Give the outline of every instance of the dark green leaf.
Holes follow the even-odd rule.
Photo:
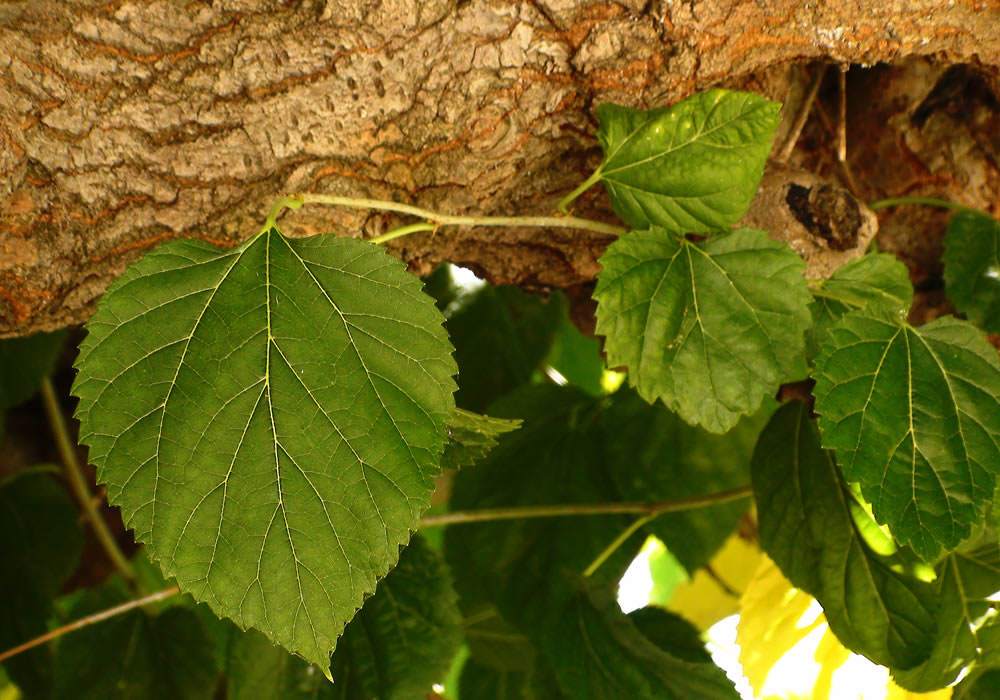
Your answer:
[[[165,573],[219,614],[260,630],[285,647],[316,663],[326,662],[345,623],[392,565],[429,502],[451,414],[454,366],[440,313],[400,262],[369,242],[327,236],[289,240],[271,228],[235,250],[222,251],[199,241],[167,243],[131,267],[104,296],[81,349],[75,385],[82,436],[110,498]]]
[[[0,340],[0,410],[14,406],[32,397],[37,391],[42,380],[51,374],[65,340],[65,331],[60,331],[53,333],[40,333],[27,337]]]
[[[717,435],[689,425],[659,405],[650,406],[633,392],[623,389],[615,393],[604,419],[607,432],[609,462],[617,466],[610,471],[623,499],[641,501],[672,500],[707,494],[750,485],[750,460],[758,434],[775,407],[772,400],[754,416],[743,419],[725,435]],[[749,499],[711,507],[659,516],[646,528],[660,539],[690,573],[705,565],[733,531],[749,506]]]
[[[460,297],[461,291],[455,282],[452,272],[452,266],[446,262],[436,268],[432,273],[424,278],[424,291],[435,300],[437,307],[443,312]]]
[[[529,381],[542,364],[549,352],[560,321],[566,314],[564,296],[554,294],[548,301],[510,286],[486,286],[468,297],[449,318],[447,328],[455,348],[455,358],[460,369],[459,389],[455,396],[458,406],[483,413],[492,402]]]
[[[149,699],[178,700],[210,699],[214,697],[217,678],[211,641],[205,633],[196,614],[185,607],[174,606],[154,616],[142,610],[134,610],[79,630],[61,639],[56,652],[55,699],[60,700],[145,700]],[[129,597],[123,585],[113,581],[99,588],[87,591],[71,612],[74,619],[104,610],[126,601]]]
[[[599,341],[595,338],[584,336],[568,317],[562,320],[558,327],[547,363],[571,384],[594,396],[602,396],[605,392],[602,383],[604,371],[604,362],[602,358]]]
[[[539,385],[527,386],[490,408],[495,415],[524,418],[523,428],[504,437],[497,448],[473,469],[460,471],[455,479],[450,507],[455,510],[561,504],[606,502],[615,498],[615,486],[608,472],[610,466],[604,454],[605,438],[600,427],[600,402],[573,388]],[[580,517],[534,518],[467,524],[446,529],[445,552],[465,608],[484,601],[495,604],[505,619],[519,627],[548,604],[546,588],[563,572],[580,573],[632,520],[622,515],[597,516]],[[595,577],[617,581],[642,543],[639,536],[619,550],[617,559],[599,569]]]
[[[756,192],[779,120],[780,105],[754,94],[717,89],[697,94],[671,107],[642,112],[611,104],[601,105],[596,112],[601,123],[598,136],[606,156],[598,172],[608,191],[617,214],[633,228],[656,226],[677,232],[697,232],[728,228],[742,218]]]
[[[756,412],[765,396],[773,395],[781,383],[804,374],[804,332],[812,322],[808,308],[811,298],[803,276],[804,262],[786,245],[770,239],[764,232],[742,228],[699,245],[657,229],[631,232],[615,241],[600,260],[603,268],[596,288],[598,333],[607,337],[606,349],[609,366],[627,365],[629,381],[648,402],[659,398],[686,421],[717,433],[727,432],[742,416]]]
[[[943,257],[946,288],[947,295],[957,308],[972,321],[987,331],[993,333],[1000,333],[1000,222],[984,213],[962,211],[952,216],[944,241],[945,249]]]
[[[987,669],[972,673],[955,688],[952,696],[953,700],[994,700],[1000,696],[1000,669]]]
[[[527,671],[505,671],[480,664],[474,659],[470,658],[465,664],[460,675],[458,698],[468,698],[472,700],[524,700],[530,696],[528,687],[529,675]]]
[[[638,700],[701,699],[714,700],[739,697],[723,671],[711,663],[687,661],[665,650],[644,635],[620,609],[606,587],[597,588],[588,582],[580,581],[579,588],[559,605],[554,603],[540,624],[539,644],[563,693],[575,700],[628,698]],[[549,584],[566,585],[554,580]]]
[[[661,608],[653,607],[645,607],[629,613],[628,617],[638,630],[658,647],[679,659],[695,663],[711,663],[712,659],[706,648],[697,629],[688,621],[676,614]]]
[[[331,660],[333,684],[326,680],[320,670],[274,646],[261,634],[250,632],[235,636],[231,647],[228,671],[230,700],[292,700],[299,698],[379,700],[423,698],[434,683],[443,679],[461,642],[460,616],[447,570],[439,556],[416,536],[401,554],[399,563],[379,585],[377,590],[347,627]]]
[[[83,545],[83,537],[78,521],[78,511],[67,493],[48,470],[40,468],[20,473],[0,483],[0,626],[0,650],[6,650],[46,632],[53,599],[77,566]],[[4,665],[9,675],[27,697],[48,697],[52,689],[51,647],[43,646],[6,661]]]
[[[994,542],[967,552],[955,552],[945,558],[937,567],[936,594],[940,606],[936,615],[938,631],[935,645],[929,658],[916,668],[894,672],[893,677],[900,686],[916,692],[925,692],[944,687],[953,682],[965,666],[977,659],[984,645],[980,638],[987,627],[998,628],[998,621],[993,611],[993,605],[988,599],[1000,590],[1000,545]]]
[[[464,613],[464,631],[471,658],[482,664],[499,670],[527,672],[531,669],[536,652],[527,637],[501,617],[500,613],[492,604],[481,603],[469,607]]]
[[[903,321],[912,303],[913,291],[907,268],[893,255],[878,253],[868,255],[848,263],[837,269],[830,278],[821,282],[819,287],[813,290],[814,301],[811,306],[813,326],[808,335],[809,355],[813,357],[818,354],[820,341],[828,330],[844,315],[857,309],[879,309],[899,316]]]
[[[473,464],[481,459],[495,447],[500,436],[517,429],[520,425],[520,420],[501,419],[475,413],[457,408],[447,424],[449,440],[441,459],[442,467],[456,469]]]
[[[815,397],[824,447],[835,450],[846,479],[859,483],[879,522],[889,525],[895,537],[930,562],[944,549],[952,549],[970,534],[972,524],[981,521],[994,496],[995,474],[1000,467],[1000,364],[996,351],[972,325],[946,316],[918,329],[911,327],[893,315],[868,311],[849,314],[828,331],[817,363]]]
[[[935,632],[933,591],[929,585],[892,570],[895,562],[875,554],[867,545],[856,525],[856,511],[861,508],[845,489],[831,453],[820,448],[819,434],[804,405],[792,402],[778,411],[764,430],[754,453],[752,467],[761,546],[793,584],[816,598],[823,607],[831,629],[844,645],[878,663],[900,669],[912,667],[929,656]]]

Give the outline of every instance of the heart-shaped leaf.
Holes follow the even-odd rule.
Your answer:
[[[192,240],[168,243],[132,266],[104,297],[81,349],[75,386],[82,437],[110,498],[168,576],[218,614],[263,631],[276,642],[316,664],[326,663],[342,628],[391,567],[429,501],[452,409],[454,363],[440,312],[401,263],[367,242],[329,236],[290,240],[271,227],[238,249],[225,251]]]
[[[986,505],[993,501],[995,474],[1000,468],[1000,361],[979,330],[970,324],[947,316],[917,329],[892,314],[864,311],[847,315],[827,332],[817,363],[815,397],[824,447],[834,451],[848,481],[858,481],[878,521],[888,525],[899,542],[907,543],[926,560],[934,560],[942,549],[952,549],[970,534],[971,524],[982,519]]]
[[[728,228],[742,218],[756,192],[779,120],[780,105],[755,94],[717,89],[697,94],[671,107],[646,111],[640,111],[612,104],[601,105],[596,112],[601,124],[598,135],[606,157],[596,174],[605,184],[617,214],[634,229],[656,226],[676,232],[699,232]]]
[[[628,380],[648,402],[659,399],[688,422],[716,433],[726,432],[744,415],[755,413],[766,395],[773,395],[782,382],[804,376],[804,333],[811,321],[808,306],[811,300],[803,275],[804,263],[790,248],[757,230],[740,229],[698,244],[656,228],[632,232],[615,241],[600,260],[603,267],[594,295],[597,300],[597,333],[605,336],[609,366],[628,366]]]

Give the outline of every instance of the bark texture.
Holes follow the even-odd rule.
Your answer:
[[[143,251],[169,238],[196,237],[230,245],[258,231],[271,201],[286,191],[311,191],[394,199],[453,213],[543,213],[597,163],[592,112],[598,102],[611,100],[643,107],[670,102],[714,84],[745,86],[794,102],[808,76],[801,66],[813,59],[869,65],[888,61],[924,77],[917,95],[898,95],[895,103],[863,82],[884,126],[898,114],[904,127],[951,64],[972,64],[992,95],[1000,62],[1000,4],[995,0],[829,0],[595,1],[585,0],[402,0],[153,2],[0,0],[0,335],[22,334],[84,321],[106,285]],[[411,236],[392,247],[419,273],[443,259],[470,266],[494,281],[569,288],[592,280],[607,238],[582,232],[472,230],[457,235]],[[307,207],[287,216],[283,228],[295,234],[335,231],[348,235],[373,235],[398,222],[388,216]],[[996,205],[996,138],[974,146],[984,154],[975,189],[954,181],[956,196]],[[908,149],[920,161],[922,148],[938,155],[950,124],[924,116],[934,133]],[[608,216],[605,198],[595,189],[579,204],[581,214]],[[878,192],[895,188],[870,172],[863,188]],[[874,170],[864,150],[853,150],[851,158]],[[959,169],[928,154],[938,172]],[[885,144],[867,135],[862,144],[874,152]],[[953,113],[951,120],[968,127],[967,117]],[[821,122],[812,138],[823,140]],[[819,155],[809,169],[822,170]]]

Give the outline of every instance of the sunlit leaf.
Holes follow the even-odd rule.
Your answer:
[[[598,106],[597,114],[600,124],[598,136],[606,157],[598,172],[607,189],[616,213],[633,228],[659,227],[678,232],[696,232],[727,228],[742,217],[756,192],[779,120],[780,105],[755,94],[718,89],[697,94],[671,107],[645,111],[609,104]]]

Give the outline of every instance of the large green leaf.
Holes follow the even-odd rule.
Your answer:
[[[912,303],[913,291],[907,268],[896,258],[890,254],[879,253],[867,255],[846,264],[836,270],[830,278],[822,281],[812,292],[815,299],[811,307],[813,326],[808,335],[809,355],[814,357],[819,351],[819,344],[826,332],[844,315],[858,309],[880,309],[888,313],[894,313],[904,320]]]
[[[607,587],[598,587],[587,581],[579,581],[577,589],[566,599],[553,601],[546,616],[538,621],[540,629],[538,642],[563,693],[574,700],[612,700],[631,697],[637,700],[703,699],[738,698],[737,694],[723,671],[711,662],[691,662],[671,653],[646,636],[620,609]],[[689,644],[685,641],[683,654],[690,654]],[[565,582],[553,581],[549,585],[565,586]]]
[[[201,242],[182,241],[166,244],[132,266],[104,297],[81,348],[75,385],[82,436],[110,499],[168,576],[174,576],[183,589],[242,626],[260,629],[276,642],[315,663],[325,663],[344,625],[393,564],[429,501],[451,414],[454,366],[439,311],[402,264],[371,243],[328,236],[291,240],[272,227],[237,249],[224,252]]]
[[[500,436],[517,429],[522,421],[515,419],[504,419],[478,414],[462,409],[455,409],[447,425],[449,440],[441,459],[441,463],[444,468],[458,468],[473,464],[481,459],[495,447]]]
[[[815,395],[824,447],[835,450],[846,479],[859,482],[866,500],[871,501],[876,519],[890,527],[898,541],[910,544],[923,559],[933,560],[943,548],[952,549],[969,535],[971,525],[981,519],[994,494],[995,473],[1000,467],[1000,364],[996,351],[970,323],[944,317],[918,329],[901,322],[896,315],[868,311],[849,314],[829,330],[817,361]]]
[[[795,586],[814,596],[823,607],[831,628],[844,645],[878,663],[900,669],[915,666],[929,656],[935,631],[933,591],[929,585],[893,570],[897,562],[876,554],[869,547],[858,526],[861,507],[844,488],[832,454],[821,448],[817,430],[804,404],[790,403],[777,412],[761,435],[753,457],[753,488],[758,507],[760,545]]]
[[[947,295],[957,308],[972,321],[991,333],[1000,333],[1000,222],[984,213],[963,210],[952,217],[945,237],[944,272]]]
[[[0,650],[6,650],[46,632],[53,599],[77,566],[83,546],[83,537],[78,521],[78,512],[66,491],[47,470],[40,468],[20,473],[0,483],[0,624]],[[51,652],[49,646],[43,646],[3,662],[8,674],[27,697],[48,698],[52,687]]]
[[[216,668],[211,641],[193,610],[174,605],[154,616],[140,609],[113,617],[75,632],[60,640],[56,655],[55,700],[209,700],[215,696]],[[124,585],[115,580],[99,588],[86,591],[70,613],[74,620],[127,601],[129,597]]]
[[[617,214],[633,228],[657,226],[676,232],[697,232],[727,228],[741,219],[756,192],[779,120],[780,105],[755,94],[717,89],[697,94],[669,108],[639,111],[611,104],[601,105],[596,112],[600,122],[598,136],[606,157],[598,172],[608,191]]]
[[[893,673],[895,681],[905,688],[918,692],[925,692],[946,686],[953,682],[964,667],[978,658],[985,644],[980,639],[989,627],[998,630],[998,621],[991,598],[1000,590],[1000,547],[995,541],[966,552],[955,552],[946,557],[937,567],[936,594],[939,601],[939,609],[936,616],[938,629],[935,645],[929,658],[917,667]]]
[[[487,286],[461,300],[459,308],[448,318],[447,328],[455,348],[455,358],[460,369],[459,388],[455,397],[458,405],[468,410],[483,412],[494,401],[529,381],[549,353],[559,323],[566,315],[565,297],[558,293],[546,300],[511,286]]]
[[[332,658],[333,684],[326,681],[321,670],[274,646],[262,635],[256,632],[236,633],[230,648],[228,671],[228,697],[232,700],[289,700],[311,698],[354,700],[406,700],[425,697],[434,683],[443,679],[461,640],[460,617],[448,572],[439,556],[419,537],[415,537],[402,553],[398,565],[380,582],[377,590],[347,627]]]
[[[51,373],[65,340],[65,331],[52,333],[40,333],[27,337],[0,340],[0,411],[29,399],[37,391],[42,380]]]
[[[811,300],[803,275],[804,263],[787,245],[772,240],[762,231],[742,229],[696,244],[658,229],[632,232],[614,242],[600,260],[603,267],[594,296],[598,300],[597,332],[607,337],[606,350],[609,366],[627,365],[629,382],[650,403],[658,398],[688,422],[720,434],[732,428],[741,416],[756,412],[765,396],[774,394],[780,384],[804,374],[804,333],[811,321],[808,306]]]
[[[750,460],[758,434],[775,407],[772,401],[755,415],[743,419],[725,435],[716,435],[685,423],[660,405],[650,406],[632,391],[621,389],[614,395],[603,419],[608,436],[608,460],[616,467],[610,472],[624,500],[644,501],[671,500],[703,495],[744,486],[750,484]],[[690,573],[705,565],[733,531],[750,504],[745,500],[660,516],[646,527],[660,539]]]

